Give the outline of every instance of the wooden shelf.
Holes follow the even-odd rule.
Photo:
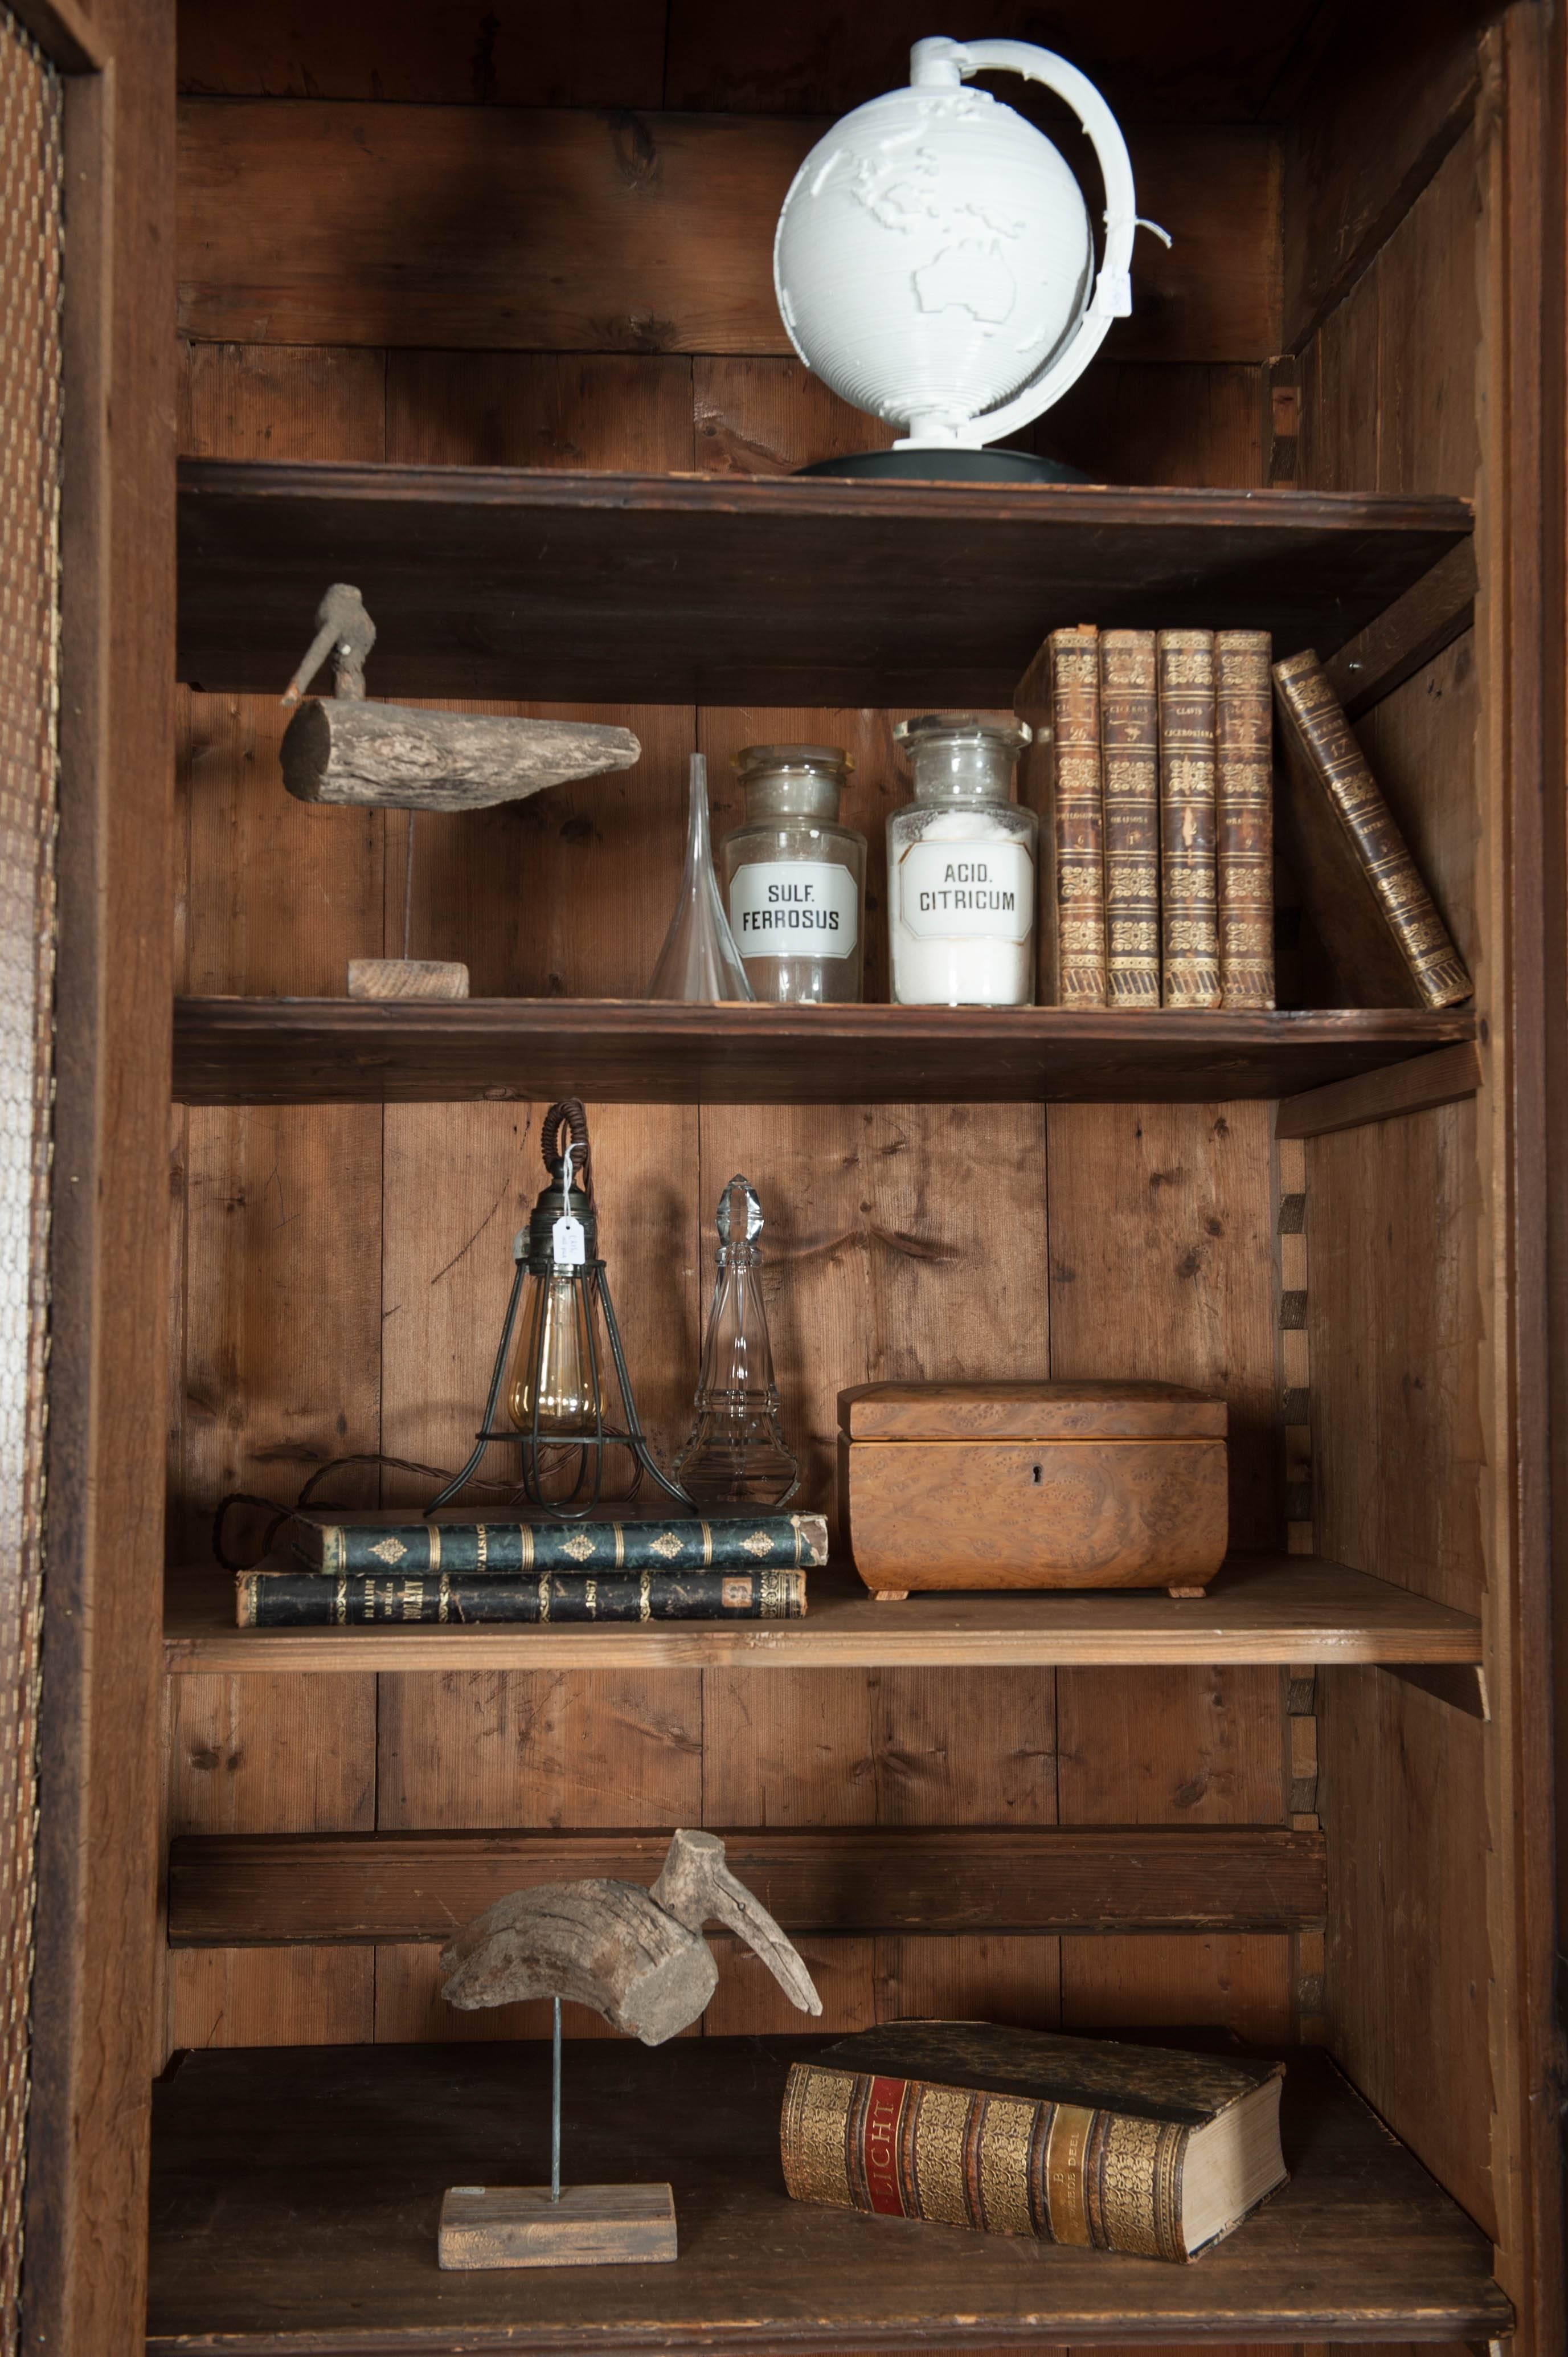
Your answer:
[[[188,1103],[522,1100],[577,1093],[590,1102],[753,1103],[917,1102],[1208,1102],[1294,1095],[1474,1039],[1473,1015],[1377,1009],[1309,1013],[1089,1013],[1058,1008],[966,1009],[882,1006],[691,1006],[635,1000],[490,999],[447,1004],[202,997],[175,1003],[174,1094]]]
[[[720,1828],[730,1868],[788,1932],[796,1936],[1255,1932],[1323,1932],[1327,1919],[1326,1846],[1321,1833],[1269,1825]],[[650,1885],[665,1859],[672,1830],[186,1835],[169,1845],[167,1934],[170,1947],[444,1942],[462,1924],[521,1887],[602,1878]]]
[[[1296,1663],[1472,1665],[1482,1658],[1479,1621],[1359,1571],[1310,1557],[1233,1556],[1203,1599],[1176,1599],[1162,1592],[914,1596],[900,1606],[873,1600],[851,1570],[832,1567],[809,1577],[810,1610],[802,1620],[778,1622],[241,1630],[233,1625],[231,1580],[218,1569],[172,1574],[166,1620],[166,1666],[173,1674],[299,1670],[744,1665],[764,1667],[1153,1665]]]
[[[777,2122],[789,2066],[820,2039],[693,2039],[650,2050],[612,2039],[575,2041],[566,2059],[565,2181],[671,2180],[682,2253],[673,2264],[443,2275],[435,2265],[435,2215],[448,2184],[538,2182],[548,2177],[548,2043],[208,2050],[188,2055],[155,2091],[148,2357],[201,2349],[232,2357],[373,2357],[650,2349],[807,2352],[1102,2341],[1483,2340],[1511,2330],[1511,2305],[1492,2277],[1490,2244],[1316,2052],[1289,2058],[1281,2119],[1291,2182],[1220,2246],[1187,2267],[789,2202],[779,2177]]]
[[[301,657],[322,590],[335,579],[359,585],[380,632],[370,675],[376,694],[725,705],[1005,705],[1049,629],[1084,619],[1133,626],[1268,627],[1282,656],[1311,642],[1328,654],[1396,600],[1472,531],[1470,506],[1454,498],[1066,486],[970,486],[428,467],[184,460],[179,470],[179,679],[209,691],[280,693]]]

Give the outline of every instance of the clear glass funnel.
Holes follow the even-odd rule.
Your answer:
[[[710,1004],[755,999],[723,908],[712,859],[705,758],[696,753],[691,758],[687,849],[678,903],[648,992],[649,999]]]

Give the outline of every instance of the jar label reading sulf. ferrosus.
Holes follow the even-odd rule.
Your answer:
[[[993,838],[928,840],[912,843],[899,862],[897,877],[898,920],[908,932],[919,938],[981,938],[1022,942],[1034,924],[1034,866],[1024,845]]]
[[[744,864],[736,869],[729,887],[729,923],[742,959],[774,956],[845,957],[855,950],[858,930],[858,891],[854,876],[843,866],[829,861],[761,861]]]

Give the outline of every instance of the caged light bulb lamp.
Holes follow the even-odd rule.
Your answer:
[[[634,1476],[622,1499],[634,1497],[645,1474],[688,1513],[691,1501],[653,1459],[638,1417],[604,1262],[599,1256],[587,1121],[580,1101],[567,1099],[550,1106],[541,1128],[541,1149],[549,1182],[538,1198],[528,1223],[513,1240],[515,1272],[482,1422],[470,1459],[425,1510],[432,1515],[461,1491],[491,1444],[509,1444],[521,1451],[520,1488],[532,1507],[563,1521],[584,1518],[603,1501],[605,1454],[617,1448],[630,1454]],[[496,1423],[504,1388],[507,1424]],[[610,1421],[618,1396],[620,1423]]]
[[[1029,424],[1062,396],[1088,367],[1115,319],[1132,312],[1130,263],[1138,221],[1130,159],[1118,125],[1101,95],[1082,73],[1054,53],[1018,40],[930,38],[913,45],[910,85],[861,105],[834,126],[804,160],[782,207],[775,241],[775,287],[781,317],[798,355],[840,397],[903,430],[893,449],[822,462],[803,472],[981,479],[1081,479],[1074,470],[1028,454],[983,447]],[[1088,210],[1074,175],[1051,142],[997,98],[963,86],[973,74],[996,70],[1036,81],[1066,100],[1090,142],[1104,190],[1103,248],[1098,270]]]

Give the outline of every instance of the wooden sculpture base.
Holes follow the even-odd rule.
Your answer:
[[[466,1000],[470,993],[468,969],[464,963],[391,959],[355,959],[349,963],[347,985],[349,998],[362,1000],[423,999],[448,1001]]]
[[[445,2194],[439,2221],[438,2258],[442,2269],[459,2270],[666,2262],[677,2257],[676,2218],[671,2184],[631,2184],[566,2187],[553,2202],[549,2187],[450,2187]]]

